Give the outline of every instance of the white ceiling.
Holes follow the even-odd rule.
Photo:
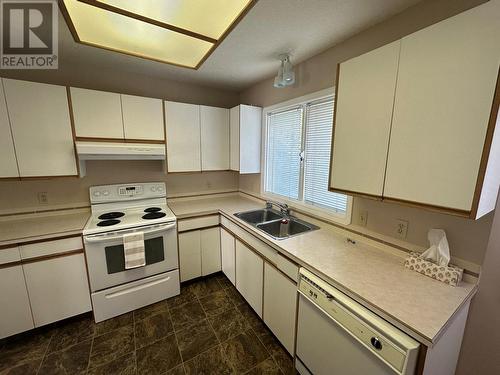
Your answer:
[[[292,63],[297,64],[367,28],[386,19],[419,2],[419,0],[260,0],[197,71],[146,60],[79,44],[75,42],[62,16],[59,17],[60,57],[60,64],[70,63],[89,64],[99,67],[161,78],[178,80],[237,91],[244,89],[261,80],[272,76],[276,73],[279,63],[277,57],[280,53],[287,52],[291,54]]]

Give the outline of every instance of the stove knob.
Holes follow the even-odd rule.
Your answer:
[[[104,196],[108,196],[109,195],[109,191],[104,191],[103,194]]]
[[[156,191],[156,187],[152,186],[154,187],[151,187],[151,191],[154,192]]]
[[[163,187],[162,186],[158,186],[157,189],[157,191],[162,192],[163,191]]]
[[[98,197],[102,194],[98,191],[96,191],[92,194],[96,197]]]

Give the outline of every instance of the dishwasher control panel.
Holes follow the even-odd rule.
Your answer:
[[[408,356],[416,357],[413,348],[418,353],[418,343],[362,306],[342,293],[313,275],[308,275],[301,271],[299,286],[299,292],[313,303],[332,319],[334,323],[338,325],[397,372],[403,374],[408,363]]]

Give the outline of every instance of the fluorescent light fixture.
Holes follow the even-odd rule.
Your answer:
[[[256,0],[60,0],[61,9],[76,42],[138,57],[195,69],[199,68],[210,54],[256,2]]]

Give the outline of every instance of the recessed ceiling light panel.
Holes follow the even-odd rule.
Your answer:
[[[82,0],[88,3],[103,7],[107,7],[116,11],[122,10],[132,15],[137,15],[152,20],[193,32],[213,39],[218,40],[251,2],[251,0]]]
[[[220,42],[256,1],[256,0],[101,0],[60,0],[61,9],[76,41],[80,43],[157,61],[197,69]]]

